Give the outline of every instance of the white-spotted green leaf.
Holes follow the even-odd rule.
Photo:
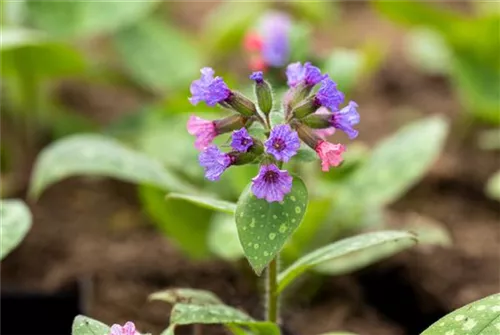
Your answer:
[[[225,213],[215,213],[212,218],[210,227],[207,238],[207,243],[210,251],[219,257],[225,260],[232,261],[239,259],[244,255],[238,236],[237,228],[235,222],[234,215],[230,215]]]
[[[256,321],[245,313],[232,307],[220,304],[221,305],[198,305],[179,303],[172,308],[170,321],[172,325],[205,324],[221,324],[242,326],[249,329],[254,335],[279,335],[279,329],[274,323]]]
[[[184,303],[188,304],[203,305],[207,304],[211,305],[216,304],[223,304],[221,300],[213,293],[209,291],[195,289],[183,288],[173,288],[153,293],[149,297],[150,300],[159,300],[167,302],[171,304]]]
[[[500,334],[500,294],[497,293],[466,305],[456,310],[440,319],[424,331],[421,335],[493,335]]]
[[[416,244],[417,240],[414,234],[401,231],[382,231],[364,234],[344,239],[316,250],[298,260],[281,273],[278,278],[278,292],[280,292],[297,277],[306,271],[312,269],[324,274],[335,275],[345,274],[354,271],[388,257],[412,246]]]
[[[488,196],[499,201],[500,201],[500,171],[498,171],[489,179],[486,185],[486,192]]]
[[[0,261],[17,246],[21,242],[28,232],[32,224],[32,216],[30,211],[26,204],[20,200],[0,200],[0,229],[2,236],[0,243]]]
[[[167,195],[167,199],[178,199],[185,200],[199,206],[210,209],[231,214],[235,212],[236,208],[236,204],[226,201],[207,197],[177,193],[171,193]]]
[[[72,335],[108,335],[110,331],[110,327],[105,324],[101,322],[88,317],[81,315],[75,316],[72,326]]]
[[[443,147],[448,129],[448,123],[441,117],[430,117],[404,127],[395,134],[384,140],[376,147],[369,158],[352,175],[345,186],[344,203],[339,207],[357,205],[364,207],[369,206],[383,206],[395,200],[403,194],[421,178],[438,157]]]
[[[134,2],[132,1],[121,2],[103,1],[71,1],[67,2],[59,1],[26,1],[28,19],[37,28],[57,37],[71,38],[72,37],[88,37],[97,34],[111,33],[131,24],[145,16],[160,2],[153,0],[149,1]]]
[[[244,251],[245,255],[255,272],[259,275],[269,263],[280,251],[288,239],[298,227],[305,213],[308,201],[308,193],[305,185],[299,177],[294,176],[292,188],[291,192],[287,194],[282,202],[268,202],[264,199],[257,199],[252,192],[250,183],[242,193],[239,199],[236,210],[235,217],[239,238]]]
[[[185,191],[191,187],[180,180],[166,169],[158,162],[144,155],[127,148],[116,141],[99,135],[87,135],[74,135],[55,142],[43,150],[37,159],[32,177],[30,188],[30,195],[36,198],[49,186],[66,178],[74,176],[96,176],[109,177],[134,183],[152,185],[165,190]]]

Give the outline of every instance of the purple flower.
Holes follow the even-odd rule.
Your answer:
[[[277,12],[270,12],[263,17],[259,28],[262,38],[262,56],[267,65],[278,67],[283,66],[288,59],[290,54],[290,40],[289,36],[291,27],[291,21],[288,15]]]
[[[331,122],[332,126],[343,131],[347,134],[350,139],[356,138],[359,132],[352,127],[360,122],[360,117],[357,111],[358,106],[354,101],[350,101],[348,105],[340,110],[332,114]]]
[[[252,179],[252,185],[251,189],[253,193],[257,198],[261,199],[263,198],[269,202],[282,201],[285,195],[291,191],[293,177],[285,170],[280,170],[274,163],[269,165],[262,165],[258,175]]]
[[[129,321],[123,326],[121,326],[117,324],[112,325],[109,335],[134,335],[138,334],[135,327],[134,323]]]
[[[265,143],[266,152],[267,152],[273,155],[275,159],[285,161],[283,162],[288,162],[290,158],[296,154],[300,146],[300,140],[298,136],[297,132],[291,129],[290,125],[285,124],[275,126],[272,130],[269,137]]]
[[[209,106],[215,106],[216,104],[225,100],[231,95],[231,92],[221,77],[214,77],[214,70],[209,67],[205,67],[200,70],[202,75],[199,79],[192,82],[190,89],[192,96],[189,100],[193,105],[197,105],[200,101],[204,101]]]
[[[335,82],[329,78],[325,78],[325,79],[321,81],[321,86],[317,93],[316,92],[315,100],[317,104],[328,108],[333,112],[338,111],[339,106],[343,103],[344,99],[344,94],[338,90]]]
[[[287,78],[287,82],[288,86],[293,87],[303,83],[307,86],[314,86],[321,81],[327,77],[327,75],[322,75],[320,69],[314,66],[309,62],[307,62],[303,65],[299,62],[288,64],[286,72]]]
[[[199,162],[201,166],[205,168],[205,178],[211,181],[218,181],[221,175],[233,162],[233,160],[229,154],[221,152],[217,146],[211,145],[202,152],[199,156]]]
[[[213,140],[217,135],[216,127],[214,121],[206,120],[193,115],[191,115],[187,123],[187,129],[189,134],[196,136],[195,146],[198,150],[202,150],[212,143]]]
[[[257,83],[262,83],[263,81],[263,72],[261,71],[257,71],[252,73],[249,78]]]
[[[236,151],[243,152],[247,152],[249,148],[253,145],[253,140],[251,136],[249,134],[246,128],[242,128],[238,130],[233,132],[232,136],[232,140],[231,144],[232,148]]]

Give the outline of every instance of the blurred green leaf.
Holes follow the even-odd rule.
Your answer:
[[[171,193],[167,195],[167,200],[172,199],[177,199],[184,200],[197,205],[201,207],[231,214],[234,214],[236,208],[236,204],[232,203],[222,200],[204,196],[199,196],[177,193]]]
[[[91,318],[81,315],[75,316],[72,326],[72,335],[108,335],[110,331],[110,327],[105,324]]]
[[[417,241],[416,237],[408,232],[398,231],[383,231],[379,232],[368,233],[341,240],[316,250],[309,254],[302,257],[280,274],[278,278],[278,292],[282,291],[297,277],[306,271],[313,268],[322,273],[332,275],[339,275],[349,273],[374,263],[397,253],[414,245]]]
[[[301,22],[294,22],[291,27],[289,35],[290,43],[290,55],[289,59],[294,62],[299,61],[306,62],[310,56],[311,52],[311,41],[312,27],[308,24]],[[289,2],[298,4],[299,2]],[[310,1],[309,4],[313,4]]]
[[[449,73],[452,59],[452,52],[441,34],[434,30],[426,28],[420,28],[418,29],[413,29],[408,36],[406,51],[411,62],[412,62],[420,69],[431,74],[445,74]]]
[[[413,123],[402,128],[395,134],[379,143],[365,163],[354,172],[345,185],[345,190],[350,193],[349,202],[357,203],[361,206],[372,205],[385,205],[397,199],[421,178],[438,157],[443,147],[448,130],[448,125],[444,118],[435,116],[427,118]]]
[[[165,191],[160,190],[153,187],[141,186],[139,189],[139,197],[141,204],[145,211],[155,224],[168,238],[174,242],[176,246],[191,257],[197,259],[204,259],[210,257],[210,251],[207,244],[207,238],[211,217],[214,212],[182,200],[175,200],[165,201]]]
[[[269,5],[267,2],[236,2],[228,1],[220,3],[210,14],[207,19],[204,30],[204,39],[208,45],[206,50],[212,54],[222,54],[233,50],[237,50],[241,48],[243,37],[247,32],[256,22],[259,17]]]
[[[173,305],[178,303],[199,304],[222,304],[222,301],[213,293],[209,291],[195,289],[183,288],[176,288],[172,289],[168,289],[153,293],[149,297],[150,300],[157,300],[164,301]]]
[[[92,176],[109,177],[133,183],[152,185],[167,190],[185,191],[193,188],[167,170],[157,161],[123,146],[114,140],[98,135],[80,134],[64,138],[51,144],[42,151],[37,159],[32,176],[30,188],[30,196],[37,198],[49,186],[66,178],[74,176]]]
[[[405,220],[404,224],[400,225],[400,227],[417,235],[419,245],[436,245],[446,247],[451,246],[453,243],[451,234],[444,224],[430,217],[411,213]]]
[[[172,310],[170,320],[171,324],[179,325],[196,324],[226,324],[239,325],[247,327],[257,335],[279,335],[280,333],[277,325],[269,322],[265,322],[255,321],[245,313],[238,310],[232,307],[224,305],[201,305],[181,304],[176,304]]]
[[[212,220],[208,234],[208,245],[211,251],[217,256],[225,260],[232,261],[242,258],[244,254],[238,236],[238,234],[234,216],[222,213],[215,213],[212,218]]]
[[[30,229],[32,224],[32,216],[30,210],[22,200],[0,200],[0,229],[2,236],[0,243],[0,260],[4,259],[8,254],[20,244]]]
[[[165,23],[150,18],[119,32],[114,36],[113,41],[117,51],[126,69],[135,80],[148,88],[161,92],[168,89],[187,88],[189,83],[199,75],[199,71],[202,66],[201,54],[187,36],[176,28]]]
[[[258,199],[253,195],[250,183],[242,193],[238,201],[235,216],[236,224],[240,241],[244,251],[245,255],[255,272],[259,275],[268,264],[280,251],[287,240],[299,226],[305,213],[308,201],[308,195],[306,186],[300,178],[294,175],[292,189],[284,198],[283,202],[274,202],[270,203],[263,199]]]
[[[498,334],[499,330],[500,310],[500,295],[498,293],[473,302],[460,308],[445,316],[437,321],[424,331],[420,335],[442,335],[447,333],[457,335],[491,335]]]
[[[29,45],[35,45],[44,42],[45,36],[37,31],[24,28],[6,26],[2,28],[2,40],[0,46],[2,51],[13,48]]]
[[[324,1],[317,1],[313,2],[307,1],[290,1],[286,3],[299,18],[306,19],[315,24],[329,22],[336,18],[336,14],[338,3],[334,2]]]
[[[48,33],[56,37],[71,38],[81,38],[99,34],[106,34],[114,32],[139,20],[147,15],[160,2],[156,0],[136,2],[131,1],[123,2],[72,1],[67,2],[59,1],[26,1],[28,19],[35,27]]]
[[[499,128],[491,129],[483,131],[479,134],[478,142],[478,146],[483,150],[500,150],[500,126]]]
[[[499,201],[500,201],[500,170],[494,174],[487,182],[486,187],[486,194],[490,197]]]
[[[349,92],[358,79],[361,75],[364,63],[364,55],[358,51],[340,48],[336,48],[330,55],[326,61],[324,68],[325,73],[328,73],[338,85],[341,90],[344,91]]]
[[[316,161],[319,159],[315,151],[310,148],[306,146],[302,146],[292,158],[291,161],[306,162],[311,162]]]

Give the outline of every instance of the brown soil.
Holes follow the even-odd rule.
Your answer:
[[[488,177],[500,167],[496,153],[480,151],[474,141],[480,126],[466,123],[459,113],[460,107],[445,79],[425,77],[406,63],[400,56],[401,34],[387,23],[375,22],[367,7],[356,4],[356,15],[346,6],[346,19],[353,27],[345,27],[361,41],[373,34],[382,34],[391,42],[389,58],[375,77],[361,86],[353,95],[362,107],[361,140],[370,144],[397,129],[401,125],[425,115],[442,113],[452,120],[452,130],[445,152],[424,180],[390,208],[397,216],[415,212],[440,221],[451,231],[454,242],[453,247],[415,248],[352,275],[318,281],[318,290],[306,300],[298,294],[287,298],[288,304],[283,313],[283,323],[291,334],[311,335],[334,330],[346,330],[365,335],[414,335],[446,313],[468,302],[499,291],[500,237],[500,205],[484,197],[483,188]],[[169,287],[189,287],[212,290],[229,304],[243,309],[259,319],[262,303],[259,298],[260,287],[244,262],[233,264],[216,261],[191,261],[174,248],[151,224],[140,209],[134,187],[119,182],[96,179],[69,179],[50,188],[37,203],[29,203],[34,215],[34,225],[24,242],[2,264],[2,285],[53,292],[78,279],[82,284],[86,313],[106,323],[121,323],[133,319],[140,330],[159,334],[167,325],[169,307],[162,303],[146,301],[150,293]],[[95,106],[109,106],[102,94],[92,94],[92,88],[77,85],[66,91],[67,98],[77,106],[78,90],[85,96],[83,110],[94,110]],[[215,327],[205,327],[202,334],[223,334],[222,329]],[[373,32],[367,28],[376,26],[381,30]],[[179,334],[190,334],[187,327]],[[98,121],[110,122],[106,119],[93,117]],[[122,111],[129,111],[131,106],[125,106]],[[24,175],[30,169],[23,166]],[[25,196],[25,189],[17,195]]]

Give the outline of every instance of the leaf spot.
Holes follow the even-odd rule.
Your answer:
[[[465,316],[463,315],[458,315],[456,316],[455,317],[455,321],[461,321],[465,319]]]
[[[464,330],[468,331],[473,329],[477,324],[477,323],[478,322],[473,319],[469,319],[463,326],[463,330]]]
[[[288,226],[285,224],[281,224],[279,228],[279,232],[281,233],[285,233],[288,229]]]
[[[295,211],[297,214],[301,213],[301,208],[298,206],[295,207]]]
[[[272,240],[274,240],[276,236],[276,234],[274,233],[270,233],[269,235],[269,239]]]
[[[256,243],[256,244],[253,245],[254,249],[259,249],[260,245]]]

